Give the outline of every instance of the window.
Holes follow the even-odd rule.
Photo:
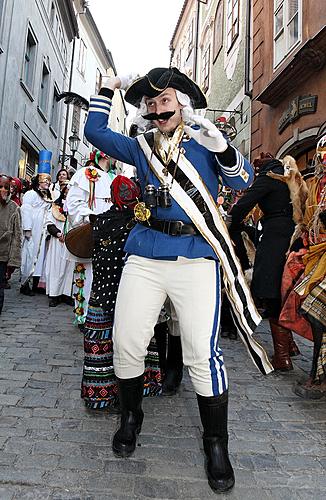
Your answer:
[[[62,56],[65,63],[66,63],[67,57],[67,51],[63,28],[61,20],[56,9],[55,3],[53,2],[51,3],[50,16],[50,23],[58,45]]]
[[[55,6],[53,2],[52,2],[51,6],[50,15],[50,22],[52,27],[54,26],[55,12]]]
[[[89,147],[89,143],[86,138],[84,132],[83,135],[83,140],[84,146],[85,144],[88,148]],[[88,114],[89,113],[85,112],[83,126],[83,132],[85,127],[85,126]]]
[[[98,94],[102,86],[102,75],[99,69],[97,69],[96,72],[96,79],[95,90],[95,94]]]
[[[79,135],[80,125],[81,111],[81,107],[77,105],[74,105],[73,108],[72,121],[71,125],[71,129],[72,133],[77,133],[77,135]]]
[[[54,87],[51,114],[50,125],[51,129],[55,132],[57,132],[58,128],[59,108],[59,101],[58,103],[59,92],[57,86],[55,85]]]
[[[214,34],[213,57],[213,61],[215,61],[223,45],[223,9],[224,5],[223,4],[223,0],[220,0],[217,7],[215,15],[214,24]]]
[[[23,81],[27,87],[31,90],[33,86],[33,81],[34,73],[36,58],[36,52],[37,42],[30,28],[29,27],[28,31],[25,49],[24,64],[23,77]]]
[[[179,50],[176,57],[175,62],[176,60],[175,65],[179,70],[181,67],[181,50]]]
[[[299,24],[299,17],[301,9],[301,0],[274,0],[274,66],[276,66],[284,59],[301,37],[301,28]]]
[[[187,34],[187,56],[189,56],[191,52],[193,47],[194,37],[194,20],[192,19],[188,27]]]
[[[204,50],[203,54],[202,69],[202,89],[204,93],[209,89],[210,81],[210,45],[208,45]]]
[[[86,54],[87,48],[83,40],[81,38],[80,40],[80,45],[78,63],[78,69],[82,75],[83,77],[85,74],[86,58]]]
[[[46,113],[48,105],[49,85],[49,79],[50,73],[48,68],[46,64],[44,63],[43,62],[41,83],[39,97],[39,108],[45,113]]]
[[[4,0],[0,0],[0,25],[1,27],[2,16],[4,4]]]
[[[227,50],[230,50],[233,44],[239,33],[239,0],[227,0]]]

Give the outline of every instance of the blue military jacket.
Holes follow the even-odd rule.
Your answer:
[[[111,98],[101,95],[91,97],[89,112],[85,128],[85,136],[94,146],[117,160],[133,165],[137,168],[137,173],[143,191],[146,184],[152,184],[158,187],[160,183],[151,171],[144,154],[136,139],[127,137],[108,128],[108,120],[112,102]],[[130,233],[125,246],[125,252],[149,258],[172,259],[181,256],[188,258],[210,257],[217,260],[215,252],[201,235],[192,236],[184,235],[177,237],[168,235],[137,224]],[[194,139],[182,141],[182,146],[185,151],[185,156],[196,168],[209,190],[214,199],[217,199],[219,182],[218,178],[220,175],[225,185],[238,190],[246,189],[251,183],[253,179],[253,172],[251,164],[235,149],[236,161],[234,165],[222,165],[219,161],[217,155],[197,143]],[[166,209],[158,208],[151,212],[153,216],[160,219],[173,220],[180,220],[186,223],[192,223],[188,216],[176,201],[172,199],[172,206]]]

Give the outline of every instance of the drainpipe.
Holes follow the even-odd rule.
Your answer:
[[[251,32],[251,0],[247,0],[246,11],[246,25],[245,48],[245,89],[244,94],[252,99],[252,91],[250,88],[250,64],[251,46],[251,42],[250,38]]]

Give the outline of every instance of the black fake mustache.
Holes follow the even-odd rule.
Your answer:
[[[167,120],[171,118],[175,113],[175,111],[169,111],[158,114],[156,113],[150,113],[146,115],[142,115],[143,118],[150,121],[159,120]]]

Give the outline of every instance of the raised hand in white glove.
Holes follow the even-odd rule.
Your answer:
[[[120,87],[120,89],[125,90],[133,83],[133,81],[139,78],[139,74],[133,72],[126,75],[120,75],[116,78],[119,78],[121,82]]]
[[[119,77],[115,77],[103,76],[102,78],[101,87],[107,88],[113,90],[120,88],[121,82]]]
[[[198,124],[200,129],[194,129],[187,125],[184,127],[184,131],[197,142],[208,149],[210,151],[220,153],[224,152],[228,146],[227,142],[223,135],[210,120],[207,119],[198,115],[193,115],[191,118],[197,126]]]

